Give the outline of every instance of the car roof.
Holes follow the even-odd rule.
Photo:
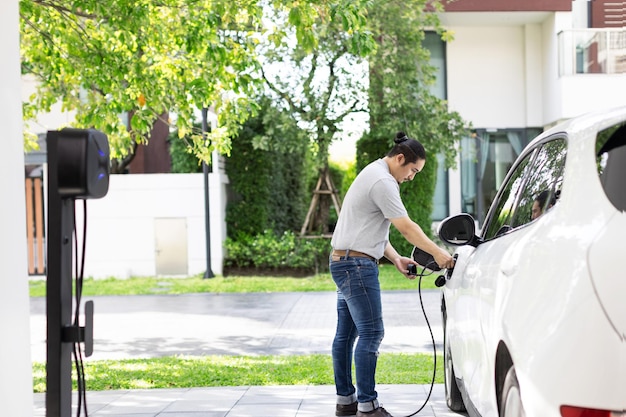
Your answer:
[[[543,132],[530,142],[527,148],[530,148],[536,144],[536,142],[540,142],[546,138],[559,133],[566,133],[569,140],[584,140],[588,135],[581,134],[591,129],[596,132],[626,121],[626,105],[614,108],[592,111],[559,123]]]

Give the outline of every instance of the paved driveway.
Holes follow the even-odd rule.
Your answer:
[[[238,355],[293,354],[329,353],[336,322],[334,292],[310,292],[304,293],[197,294],[170,295],[84,297],[94,301],[94,352],[92,360],[152,357],[175,355],[204,355],[215,354]],[[392,291],[383,293],[383,311],[386,331],[380,352],[432,352],[431,340],[420,305],[417,291]],[[32,298],[31,303],[31,337],[33,361],[45,361],[45,337],[46,331],[45,298]],[[441,348],[442,333],[438,290],[425,290],[422,294],[426,311],[433,330],[439,352]]]

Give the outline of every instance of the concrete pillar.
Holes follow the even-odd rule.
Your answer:
[[[0,282],[0,332],[2,339],[0,346],[0,416],[32,416],[33,405],[29,305],[26,242],[24,171],[20,75],[18,0],[0,1],[0,49],[0,80],[0,122],[2,150],[0,154],[0,191],[2,206],[0,213]]]

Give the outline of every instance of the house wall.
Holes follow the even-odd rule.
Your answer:
[[[0,124],[2,128],[2,140],[3,148],[0,154],[0,189],[3,205],[0,220],[0,300],[0,332],[2,339],[0,346],[0,416],[31,416],[33,412],[32,373],[30,350],[30,316],[27,269],[23,142],[22,127],[19,40],[19,17],[17,0],[0,1],[0,63]]]
[[[626,91],[626,74],[582,74],[560,75],[558,58],[559,48],[557,34],[564,30],[579,28],[580,21],[569,13],[559,12],[543,24],[543,40],[544,72],[543,77],[544,93],[544,126],[548,126],[557,122],[574,117],[590,111],[612,108],[623,105],[624,101],[622,92]]]
[[[542,86],[543,100],[543,121],[542,125],[554,124],[562,119],[562,103],[560,102],[561,92],[561,84],[559,80],[559,61],[558,57],[559,51],[556,34],[561,30],[568,26],[570,20],[567,13],[560,13],[552,16],[543,23],[542,28],[543,48],[542,47],[543,61],[543,81]]]
[[[539,11],[570,10],[571,6],[571,0],[509,0],[505,1],[499,0],[457,0],[445,2],[445,9],[448,11],[525,11]]]
[[[593,110],[615,107],[623,104],[623,97],[618,92],[626,91],[626,74],[587,74],[561,75],[559,71],[559,54],[572,52],[574,50],[559,50],[558,35],[561,31],[579,28],[587,23],[587,5],[574,0],[572,10],[536,13],[502,12],[497,13],[457,12],[442,15],[445,27],[453,33],[455,39],[447,45],[447,67],[448,97],[450,108],[457,111],[476,128],[505,128],[548,127],[556,123]]]
[[[109,190],[105,198],[87,201],[87,244],[84,276],[99,278],[110,277],[125,278],[133,276],[157,276],[157,261],[161,248],[157,247],[157,225],[160,219],[178,219],[186,225],[186,237],[176,234],[158,236],[168,246],[187,247],[186,259],[177,261],[187,264],[186,273],[173,275],[194,275],[206,272],[206,246],[204,188],[204,175],[200,174],[151,174],[111,175]],[[209,174],[211,264],[212,272],[218,275],[222,273],[223,243],[226,237],[225,212],[226,197],[225,176],[218,172]],[[77,230],[82,227],[83,218],[82,203],[76,202]]]
[[[474,126],[492,128],[505,128],[522,127],[526,125],[527,115],[526,72],[530,71],[531,75],[540,70],[526,67],[525,56],[525,39],[524,28],[520,26],[487,27],[468,26],[448,28],[454,32],[455,40],[447,45],[447,64],[448,98],[451,109],[458,111],[466,120],[470,120]]]
[[[560,81],[561,85],[562,118],[569,118],[594,110],[623,106],[625,102],[624,94],[626,91],[626,76],[623,74],[585,74],[562,77]]]

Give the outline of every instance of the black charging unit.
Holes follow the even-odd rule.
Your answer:
[[[103,198],[108,192],[110,168],[110,151],[107,136],[102,132],[92,129],[77,129],[67,128],[57,131],[47,132],[48,214],[46,306],[47,322],[46,404],[46,417],[71,417],[72,385],[72,363],[71,354],[75,343],[84,343],[85,356],[90,356],[93,350],[93,301],[88,301],[85,306],[85,326],[80,326],[72,320],[72,264],[73,256],[72,241],[75,225],[75,199]]]

